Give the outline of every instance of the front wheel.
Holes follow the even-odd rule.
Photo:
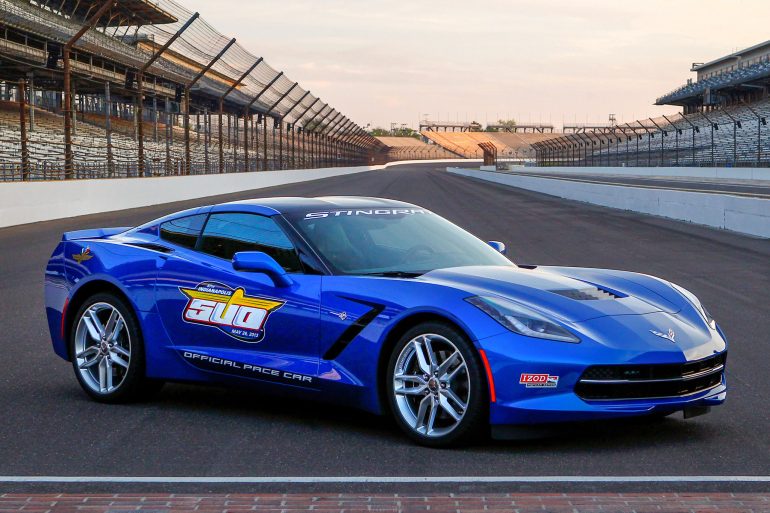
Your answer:
[[[430,321],[416,326],[405,333],[393,349],[388,366],[386,385],[392,411],[398,425],[414,440],[421,444],[434,447],[445,447],[468,441],[486,424],[487,406],[487,390],[478,353],[464,335],[449,325]]]
[[[78,310],[70,334],[70,346],[74,371],[80,385],[90,397],[100,402],[115,403],[127,402],[140,399],[157,390],[162,386],[162,382],[148,380],[145,376],[144,346],[138,322],[132,310],[121,298],[109,293],[100,293],[89,297]]]

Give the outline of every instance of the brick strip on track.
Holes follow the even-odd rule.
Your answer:
[[[740,513],[770,513],[770,493],[593,493],[439,494],[168,494],[10,494],[0,494],[0,513],[124,513],[133,512],[156,513],[188,512],[203,513],[239,513],[247,511],[278,513],[312,512],[317,513],[400,512],[473,513],[510,513],[521,512],[560,513],[606,512],[617,513],[723,512]]]

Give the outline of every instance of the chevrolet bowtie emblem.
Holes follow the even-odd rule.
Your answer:
[[[673,329],[669,329],[667,333],[663,333],[655,330],[650,330],[651,333],[659,337],[669,340],[673,343],[675,343],[675,338],[676,334]]]

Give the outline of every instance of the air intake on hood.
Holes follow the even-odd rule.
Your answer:
[[[574,300],[582,301],[593,300],[613,299],[617,299],[620,297],[610,292],[593,286],[581,289],[575,289],[553,290],[550,292],[564,296]]]

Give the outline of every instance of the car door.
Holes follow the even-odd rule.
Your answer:
[[[180,248],[168,255],[157,275],[157,307],[169,337],[179,355],[196,368],[208,372],[314,388],[317,382],[321,276],[303,273],[294,245],[278,223],[270,216],[240,212],[213,212],[207,217],[194,248]],[[231,259],[238,251],[263,251],[275,259],[289,274],[291,285],[278,288],[266,274],[233,270]]]

